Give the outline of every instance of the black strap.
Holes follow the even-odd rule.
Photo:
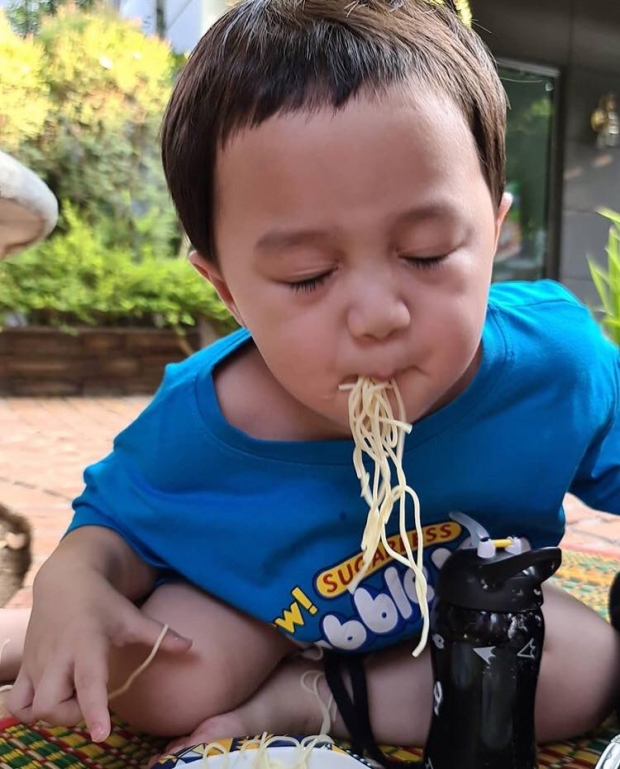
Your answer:
[[[608,607],[610,622],[614,629],[620,633],[620,570],[616,575],[609,592]],[[617,698],[615,708],[618,720],[620,720],[620,692],[617,692]]]
[[[620,572],[618,572],[611,587],[609,595],[608,607],[610,622],[615,629],[620,632]]]
[[[421,766],[421,761],[404,761],[391,759],[384,755],[375,740],[370,723],[368,697],[363,655],[343,655],[330,651],[325,651],[324,659],[326,680],[334,698],[336,705],[351,739],[352,751],[362,757],[368,756],[387,769],[404,769],[410,766]],[[351,684],[352,696],[348,693],[342,673],[342,667],[346,668]]]

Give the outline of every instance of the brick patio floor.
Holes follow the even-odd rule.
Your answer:
[[[11,606],[30,606],[30,587],[35,573],[57,544],[71,518],[70,501],[81,491],[83,468],[108,453],[112,438],[143,409],[149,399],[145,397],[93,397],[89,398],[0,398],[0,501],[29,519],[33,530],[33,567],[26,578],[26,587],[11,600]],[[566,503],[568,530],[563,543],[568,548],[594,550],[618,556],[620,565],[620,517],[613,517],[586,507],[573,498],[567,496]]]

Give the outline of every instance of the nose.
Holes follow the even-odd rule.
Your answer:
[[[395,292],[381,289],[377,286],[367,286],[363,293],[357,297],[350,308],[348,316],[348,324],[350,332],[354,337],[361,339],[367,338],[381,341],[402,330],[409,326],[411,319],[409,310],[406,304]]]

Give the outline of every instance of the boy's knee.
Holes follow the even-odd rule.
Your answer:
[[[542,661],[537,698],[537,728],[539,739],[543,741],[563,739],[587,732],[600,725],[616,706],[620,697],[620,635],[608,624],[589,609],[574,604],[578,611],[574,613],[569,611],[565,622],[549,624]],[[574,632],[575,624],[580,627],[579,635]]]
[[[223,687],[219,682],[221,664],[206,664],[199,645],[195,644],[188,651],[175,654],[159,650],[149,665],[132,683],[127,692],[113,699],[109,706],[119,717],[137,729],[161,736],[176,736],[190,732],[205,718],[218,713],[218,699]],[[141,609],[151,618],[176,629],[179,617],[191,611],[184,600],[193,589],[185,586],[164,586],[154,592]],[[120,688],[143,663],[152,650],[143,644],[131,644],[124,647],[111,650],[109,664],[110,692]],[[180,632],[186,632],[192,627],[181,627]]]
[[[205,718],[217,711],[216,704],[205,690],[204,682],[210,678],[208,671],[198,670],[197,661],[191,650],[184,656],[159,653],[149,666],[135,680],[126,692],[111,701],[110,707],[117,716],[139,730],[166,737],[189,733]],[[110,691],[122,686],[132,673],[143,663],[150,650],[143,646],[132,645],[113,651],[110,661]],[[218,673],[214,669],[213,676]]]
[[[229,711],[247,698],[280,659],[288,647],[280,647],[281,637],[272,630],[255,622],[188,585],[170,584],[157,589],[143,606],[141,611],[194,641],[190,650],[180,653],[158,652],[150,664],[136,679],[126,693],[113,701],[111,706],[118,716],[136,728],[163,736],[187,734],[206,719]],[[112,651],[110,657],[110,692],[122,686],[152,651],[144,645],[130,645]],[[254,649],[256,659],[250,662],[246,651],[248,647]]]

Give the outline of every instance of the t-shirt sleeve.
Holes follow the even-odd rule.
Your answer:
[[[620,515],[620,351],[615,350],[611,365],[611,376],[609,367],[602,371],[612,389],[612,395],[609,408],[605,409],[604,399],[600,398],[598,404],[604,416],[607,410],[606,418],[597,432],[583,457],[570,489],[572,493],[593,508]]]
[[[164,569],[166,565],[149,546],[148,541],[139,533],[150,528],[147,521],[151,520],[151,526],[156,526],[157,514],[155,501],[157,497],[156,493],[136,469],[131,466],[121,449],[116,449],[103,460],[87,468],[84,474],[85,487],[82,493],[73,503],[74,515],[69,527],[67,533],[84,526],[100,526],[113,530],[147,563],[158,569]]]
[[[115,438],[112,452],[101,461],[87,468],[84,474],[85,487],[82,493],[73,503],[74,513],[68,532],[84,526],[102,526],[117,532],[144,561],[158,569],[168,568],[170,538],[184,516],[189,492],[199,489],[208,476],[204,466],[204,447],[201,443],[201,421],[193,404],[194,372],[200,362],[189,359],[187,363],[168,365],[162,384],[147,408]]]

